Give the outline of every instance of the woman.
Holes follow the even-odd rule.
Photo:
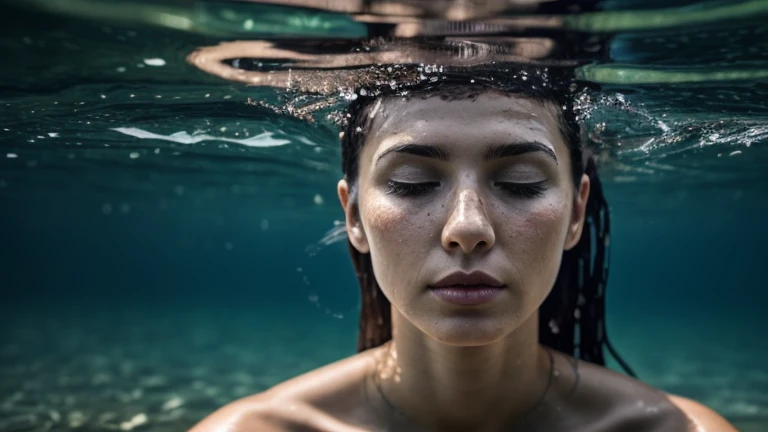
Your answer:
[[[342,137],[344,178],[338,183],[338,193],[345,216],[350,249],[362,290],[359,353],[222,408],[195,427],[192,431],[591,431],[735,431],[722,417],[696,402],[662,392],[603,367],[602,345],[605,341],[603,300],[608,217],[592,159],[584,158],[571,96],[550,86],[501,84],[496,79],[448,80],[372,97],[360,96],[352,103],[350,120]]]

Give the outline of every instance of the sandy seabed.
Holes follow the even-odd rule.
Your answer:
[[[112,430],[158,432],[184,431],[217,408],[233,400],[263,390],[283,380],[354,353],[356,317],[340,319],[321,314],[266,314],[229,310],[207,311],[41,311],[29,310],[3,314],[0,344],[0,431],[101,431]],[[768,364],[765,360],[768,348],[737,337],[744,332],[722,330],[715,336],[699,327],[671,326],[656,321],[611,329],[611,338],[644,381],[674,393],[692,397],[718,410],[744,431],[768,431]]]

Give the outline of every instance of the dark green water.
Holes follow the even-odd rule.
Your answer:
[[[305,20],[285,21],[300,12],[239,3],[163,3],[164,7],[187,12],[196,26],[186,29],[170,28],[141,17],[147,2],[99,15],[98,2],[50,2],[72,13],[22,9],[10,2],[0,3],[0,288],[0,431],[184,430],[224,403],[355,352],[358,293],[344,241],[317,248],[318,243],[342,216],[334,190],[341,173],[337,131],[324,122],[312,124],[244,103],[249,98],[277,104],[285,100],[278,90],[246,86],[203,73],[184,59],[198,47],[243,38],[259,39],[280,29],[307,35],[318,20],[333,23],[323,30],[344,38],[364,37],[367,28],[342,15],[301,10]],[[713,3],[758,8],[747,16],[648,30],[610,30],[608,57],[583,70],[584,77],[603,83],[603,90],[591,94],[593,108],[589,132],[604,154],[603,177],[612,212],[612,256],[608,294],[608,328],[612,341],[645,382],[704,402],[747,431],[768,430],[768,330],[764,310],[768,297],[763,266],[766,261],[768,194],[768,84],[768,29],[765,2]],[[602,12],[633,7],[652,10],[671,4],[604,2]],[[711,4],[689,6],[689,12],[713,10]],[[242,24],[253,18],[250,32]]]

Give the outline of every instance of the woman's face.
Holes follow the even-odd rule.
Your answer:
[[[342,179],[338,190],[347,218],[348,238],[361,253],[370,253],[377,282],[395,309],[411,323],[435,339],[453,345],[482,345],[504,337],[533,315],[551,290],[559,268],[563,251],[575,245],[580,236],[589,184],[587,176],[583,176],[577,193],[573,186],[569,153],[559,129],[556,109],[550,104],[488,91],[473,99],[445,101],[438,98],[387,99],[374,106],[372,126],[360,155],[356,199],[349,200],[349,185]],[[483,302],[461,305],[438,294],[439,280],[455,272],[468,273],[482,271],[504,286]]]

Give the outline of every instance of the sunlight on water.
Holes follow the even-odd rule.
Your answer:
[[[249,138],[237,139],[213,136],[202,133],[196,133],[192,135],[184,131],[175,132],[167,136],[150,132],[137,128],[114,128],[113,130],[126,135],[142,139],[151,139],[175,142],[182,144],[192,144],[204,141],[219,141],[233,143],[250,147],[273,147],[288,144],[292,141],[282,139],[274,139],[272,132],[265,132]]]

